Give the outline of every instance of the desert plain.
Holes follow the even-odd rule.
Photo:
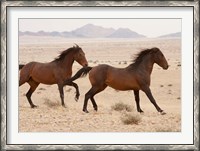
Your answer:
[[[82,111],[84,97],[86,92],[90,89],[90,84],[88,76],[73,81],[78,84],[81,95],[77,103],[74,99],[75,95],[75,88],[68,86],[64,87],[65,100],[66,108],[62,107],[57,85],[48,85],[40,84],[32,96],[33,103],[39,107],[32,109],[29,104],[25,95],[29,89],[29,85],[26,83],[19,88],[19,97],[18,102],[19,116],[19,132],[181,132],[181,39],[177,38],[129,39],[83,39],[73,39],[53,37],[19,36],[19,64],[25,64],[32,61],[43,62],[49,62],[58,56],[60,52],[71,47],[76,43],[82,48],[86,55],[89,65],[93,67],[99,64],[108,64],[115,67],[124,68],[130,64],[135,54],[146,48],[158,47],[164,54],[168,62],[169,66],[168,70],[164,70],[155,63],[151,76],[151,91],[157,103],[167,114],[160,115],[144,93],[140,90],[140,104],[144,113],[141,114],[136,111],[136,105],[133,91],[117,91],[108,87],[103,91],[95,96],[95,99],[98,106],[98,112],[94,111],[91,103],[89,99],[88,106],[89,113],[87,114]],[[119,103],[127,105],[131,111],[127,110],[117,111],[112,107]],[[136,123],[126,124],[123,119],[133,114],[137,121]],[[82,67],[76,61],[73,65],[73,75]]]

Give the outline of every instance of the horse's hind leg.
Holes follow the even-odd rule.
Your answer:
[[[104,90],[107,86],[108,85],[104,85],[100,87],[95,86],[91,86],[93,87],[85,94],[84,104],[83,107],[83,111],[87,113],[89,113],[87,109],[88,100],[91,99],[92,105],[93,103],[94,110],[98,111],[97,110],[98,108],[96,103],[94,99],[94,95],[95,95],[100,92]]]
[[[26,75],[22,75],[20,74],[19,82],[19,86],[23,85],[24,83],[28,82],[30,77],[28,75],[24,76]]]
[[[36,82],[31,79],[28,81],[28,82],[30,86],[30,88],[26,95],[26,96],[31,107],[32,108],[36,107],[38,106],[34,105],[31,99],[32,94],[36,89],[38,87],[39,83]]]
[[[93,96],[90,94],[92,94],[94,90],[93,86],[85,95],[84,103],[83,107],[83,111],[86,113],[89,113],[87,109],[88,99],[91,99],[89,98]]]
[[[140,101],[139,94],[139,90],[134,90],[134,94],[137,108],[137,111],[141,113],[142,112],[143,112],[141,108],[140,107]]]
[[[94,96],[93,96],[90,98],[93,105],[94,110],[97,111],[98,109],[98,107],[94,99]]]
[[[24,81],[20,78],[19,82],[19,86],[23,85],[26,81],[24,79]]]

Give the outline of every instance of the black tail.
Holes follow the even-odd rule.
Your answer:
[[[19,70],[23,68],[25,65],[21,64],[19,64]]]
[[[91,67],[87,66],[89,67],[84,67],[79,70],[74,76],[69,79],[67,79],[64,83],[65,86],[66,84],[71,82],[79,78],[87,75],[92,68],[93,67]]]

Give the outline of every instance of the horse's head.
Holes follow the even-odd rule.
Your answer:
[[[165,57],[161,51],[159,50],[161,49],[154,47],[156,48],[152,48],[152,52],[154,55],[154,59],[155,63],[156,63],[161,67],[166,70],[167,70],[169,66],[167,61]]]
[[[72,48],[76,49],[76,54],[74,56],[74,60],[78,62],[80,65],[84,66],[88,66],[88,63],[85,57],[85,53],[83,52],[82,48],[77,45],[76,46]]]

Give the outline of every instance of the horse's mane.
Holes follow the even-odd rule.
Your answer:
[[[150,53],[154,51],[155,52],[159,50],[159,49],[155,47],[156,48],[146,49],[145,49],[141,51],[137,54],[135,56],[132,61],[133,63],[130,65],[136,65],[142,62],[143,58]]]
[[[54,59],[53,62],[57,62],[62,61],[65,57],[67,55],[72,51],[75,51],[80,49],[80,47],[79,46],[73,47],[75,46],[72,47],[67,49],[61,52],[59,56]]]

